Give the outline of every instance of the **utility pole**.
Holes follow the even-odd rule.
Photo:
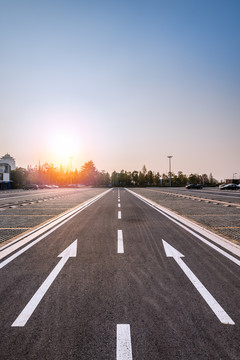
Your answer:
[[[170,188],[171,186],[171,158],[174,156],[167,156],[169,159],[169,168],[170,182]]]

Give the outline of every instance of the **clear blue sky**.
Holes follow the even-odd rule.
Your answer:
[[[68,157],[73,156],[73,166],[79,168],[85,161],[93,160],[98,170],[140,170],[144,163],[148,169],[162,173],[168,171],[168,155],[173,155],[172,171],[211,173],[218,179],[240,175],[239,147],[240,139],[240,0],[145,0],[108,1],[38,0],[0,0],[0,156],[8,152],[15,157],[18,166],[34,165],[40,162],[69,163]]]

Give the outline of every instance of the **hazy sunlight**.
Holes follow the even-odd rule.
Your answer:
[[[53,133],[49,139],[49,147],[51,151],[53,158],[54,156],[55,161],[60,163],[65,162],[71,157],[77,156],[76,155],[79,149],[79,144],[76,137],[68,132],[61,132],[54,134]]]

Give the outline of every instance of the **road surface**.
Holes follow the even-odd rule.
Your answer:
[[[2,262],[0,288],[0,324],[1,328],[0,351],[2,360],[55,359],[115,359],[119,360],[200,359],[239,359],[240,327],[240,313],[239,309],[240,293],[239,248],[235,245],[235,252],[217,245],[203,235],[196,236],[195,230],[180,224],[170,216],[160,212],[125,189],[111,189],[84,207],[80,208],[53,227],[25,243],[17,242],[1,248]]]

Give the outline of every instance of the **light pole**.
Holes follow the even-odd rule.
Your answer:
[[[171,186],[171,158],[174,156],[167,156],[169,159],[169,168],[170,182],[170,188]]]
[[[71,157],[73,156],[69,157],[70,163],[70,170],[71,182],[71,186],[72,184],[72,163],[73,157]]]

